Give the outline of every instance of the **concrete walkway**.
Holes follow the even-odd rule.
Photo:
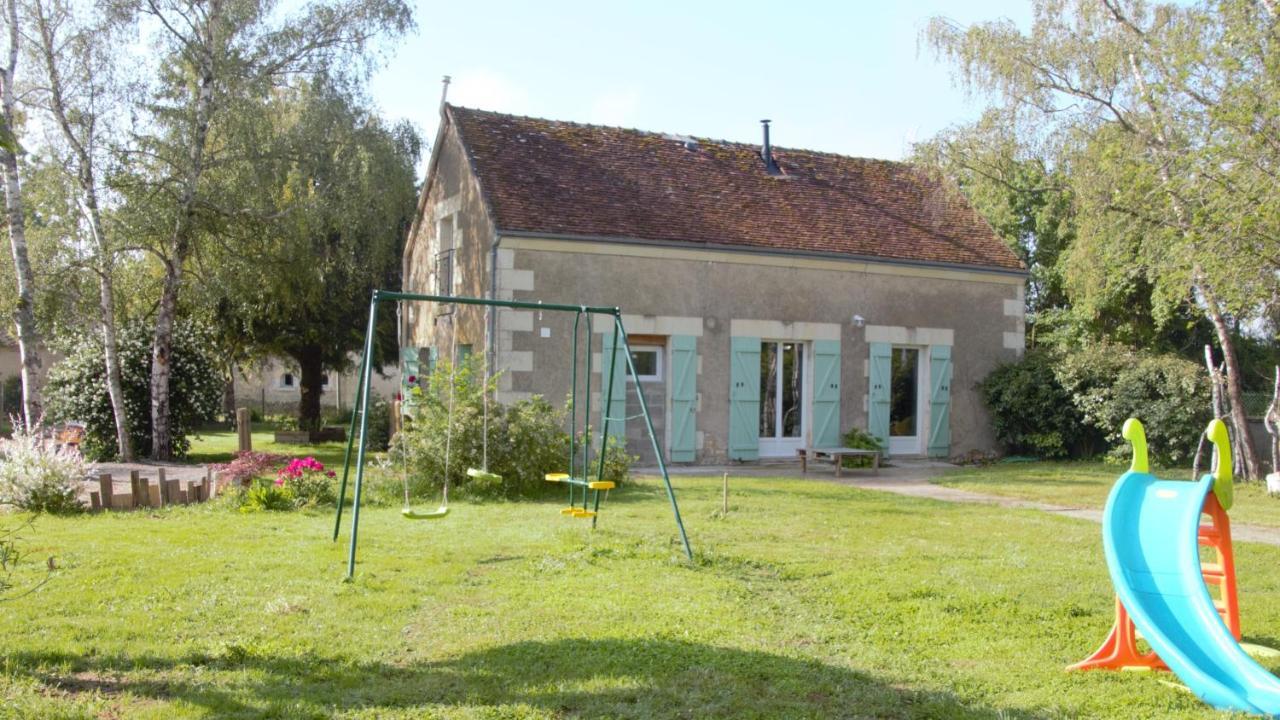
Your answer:
[[[830,467],[821,465],[803,475],[797,462],[720,466],[675,466],[668,469],[672,477],[695,476],[719,476],[726,471],[732,476],[805,478],[840,484],[861,489],[954,503],[988,504],[1011,509],[1029,509],[1067,517],[1101,523],[1102,509],[1071,507],[1010,497],[979,493],[935,484],[930,480],[957,468],[949,463],[927,460],[895,460],[893,466],[882,467],[877,475],[867,469],[845,469],[842,477],[836,478]],[[1233,540],[1280,546],[1280,528],[1232,523],[1231,529]],[[656,467],[635,470],[640,475],[658,475]]]

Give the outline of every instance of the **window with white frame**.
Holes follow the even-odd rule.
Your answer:
[[[663,372],[663,348],[659,346],[650,346],[640,345],[632,348],[631,356],[638,379],[642,382],[658,382],[662,380]]]
[[[294,374],[290,372],[284,372],[279,379],[279,388],[290,389],[296,387],[296,379]]]

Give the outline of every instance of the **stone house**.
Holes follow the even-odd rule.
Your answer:
[[[836,446],[851,427],[871,431],[893,455],[947,457],[996,446],[977,385],[996,365],[1018,358],[1024,346],[1024,265],[955,191],[908,164],[769,146],[767,123],[761,146],[530,118],[446,105],[404,255],[405,291],[620,307],[663,450],[675,462],[714,463],[794,456],[798,446]],[[551,313],[405,303],[401,342],[411,356],[488,351],[500,374],[499,399],[508,403],[537,393],[557,403],[569,393],[572,317]],[[613,352],[613,329],[597,322],[593,328],[593,408],[599,408],[601,360]],[[642,424],[632,419],[622,428],[631,451],[653,460]],[[609,408],[609,417],[633,416],[638,409],[629,379],[627,399]]]

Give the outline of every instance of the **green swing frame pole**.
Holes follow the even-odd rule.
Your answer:
[[[568,473],[572,480],[577,459],[575,442],[576,430],[577,406],[576,401],[577,381],[578,343],[580,328],[580,323],[583,313],[579,311],[575,313],[571,355],[571,379],[570,408]],[[569,497],[568,508],[575,508],[575,487],[573,483],[568,483]]]
[[[590,315],[610,315],[614,319],[615,331],[622,339],[628,370],[636,385],[638,398],[648,434],[658,462],[686,555],[692,561],[692,552],[667,469],[640,384],[631,354],[629,341],[621,319],[621,310],[616,307],[591,306],[410,293],[395,291],[374,290],[372,294],[360,383],[357,392],[360,421],[359,426],[360,442],[356,457],[356,471],[347,579],[354,577],[360,505],[362,494],[366,447],[368,396],[372,370],[372,356],[375,336],[378,303],[385,301],[414,301],[534,310],[545,310],[586,314],[590,324]],[[344,479],[338,503],[338,523],[340,521],[349,465],[344,467]],[[350,449],[355,437],[353,433],[348,439],[348,449],[344,464],[350,464]],[[575,332],[574,344],[576,351],[577,336]],[[351,427],[355,428],[354,414]],[[604,424],[608,422],[606,410]]]
[[[586,318],[587,332],[587,345],[585,383],[585,394],[586,402],[584,416],[584,437],[582,445],[582,480],[585,482],[589,480],[591,431],[590,420],[591,402],[592,352],[593,328],[592,317],[588,314]],[[583,485],[583,510],[588,510],[588,487]],[[595,518],[593,518],[593,527],[595,527]]]
[[[344,455],[343,471],[337,503],[337,508],[333,536],[333,542],[337,541],[340,530],[340,526],[348,479],[351,455],[355,438],[357,415],[363,393],[363,382],[357,382],[355,397],[352,407],[352,415],[349,428],[346,449]],[[367,351],[360,364],[360,372],[358,377],[363,378],[368,357]]]
[[[615,315],[615,331],[622,341],[624,354],[633,382],[649,436],[663,479],[685,552],[689,560],[693,559],[692,552],[660,445],[657,439],[653,424],[634,364],[626,331],[622,324],[620,312]]]
[[[347,579],[351,579],[354,574],[361,499],[362,495],[365,461],[367,426],[368,387],[371,381],[372,362],[371,361],[376,334],[376,325],[379,300],[379,292],[375,290],[370,303],[369,317],[366,335],[365,358],[361,380],[360,415],[360,440],[356,463],[356,477],[353,500],[352,523],[348,557]]]

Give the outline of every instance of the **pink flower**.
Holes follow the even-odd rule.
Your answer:
[[[328,471],[326,474],[327,477],[332,478],[336,477],[336,472],[332,471]]]
[[[408,383],[412,384],[417,382],[417,379],[415,375],[410,375],[408,378]]]

